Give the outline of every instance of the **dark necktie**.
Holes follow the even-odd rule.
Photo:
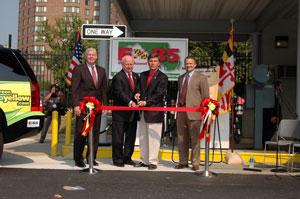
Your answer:
[[[91,66],[92,70],[92,75],[93,81],[95,86],[97,86],[97,79],[96,74],[94,69],[96,68],[93,66]]]
[[[129,80],[133,91],[136,90],[134,88],[134,84],[132,79],[130,73],[128,73]]]
[[[189,74],[187,74],[187,75],[184,82],[182,89],[182,91],[180,97],[180,105],[185,105],[187,91],[189,79]]]

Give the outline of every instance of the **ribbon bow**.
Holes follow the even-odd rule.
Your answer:
[[[206,137],[206,142],[210,142],[210,134],[211,126],[213,123],[213,119],[212,115],[218,115],[219,113],[219,108],[220,106],[218,102],[209,98],[204,98],[200,104],[201,109],[202,108],[201,112],[201,116],[203,121],[200,128],[200,132],[201,132],[198,138],[200,140],[204,138],[204,134]]]
[[[88,96],[90,97],[85,97],[83,101],[81,102],[80,103],[80,109],[82,112],[82,113],[86,115],[84,125],[82,131],[82,136],[87,136],[87,135],[90,131],[94,123],[95,117],[96,114],[100,111],[101,103],[93,96]]]

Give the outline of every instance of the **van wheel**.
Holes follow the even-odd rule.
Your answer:
[[[3,151],[3,142],[4,144],[3,137],[3,133],[2,128],[3,130],[1,123],[0,126],[0,159],[1,159]]]

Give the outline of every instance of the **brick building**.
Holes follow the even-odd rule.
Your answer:
[[[18,33],[18,49],[29,52],[45,51],[45,49],[49,49],[46,44],[42,42],[37,42],[37,36],[36,31],[40,29],[39,23],[47,20],[51,24],[55,24],[55,18],[60,18],[64,16],[70,16],[76,14],[78,14],[87,24],[90,19],[92,19],[94,24],[98,24],[100,20],[99,21],[100,11],[100,0],[19,0],[19,10]],[[122,24],[119,14],[111,2],[110,20],[111,24]]]

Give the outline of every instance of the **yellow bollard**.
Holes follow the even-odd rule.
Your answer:
[[[52,114],[52,133],[51,150],[51,156],[57,156],[57,151],[58,147],[57,142],[58,144],[58,113],[57,111],[53,111]]]
[[[72,112],[70,111],[67,112],[66,122],[66,126],[65,139],[65,145],[69,145],[71,142],[71,133],[72,117]]]

